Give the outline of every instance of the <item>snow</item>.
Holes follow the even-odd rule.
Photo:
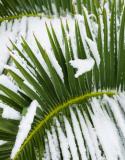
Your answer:
[[[125,93],[119,93],[121,94],[117,95],[116,99],[117,99],[125,113]]]
[[[92,53],[98,67],[99,67],[100,61],[100,56],[98,51],[96,42],[95,42],[88,38],[86,38],[86,40]]]
[[[78,121],[75,115],[72,110],[70,110],[71,114],[71,116],[73,124],[74,131],[76,139],[78,143],[78,147],[81,155],[82,160],[87,160],[86,154],[86,150],[85,146],[84,141],[81,140],[83,139],[82,135]]]
[[[29,74],[33,79],[37,81],[34,75],[35,75],[35,73],[33,69],[28,65],[27,66],[27,62],[22,58],[18,55],[17,54],[17,53],[14,54],[10,53],[12,58],[17,62],[18,62],[19,65],[22,66],[22,67],[25,71],[29,73]],[[20,72],[21,72],[21,71],[20,70]]]
[[[26,29],[24,32],[24,28],[26,28],[26,21],[25,24],[24,23],[22,27],[22,21],[23,23],[25,18],[26,20],[25,16],[21,21],[19,20],[14,20],[14,23],[11,22],[13,21],[7,22],[6,21],[1,23],[0,26],[0,34],[1,32],[0,37],[0,74],[1,74],[4,68],[4,66],[7,62],[9,58],[10,57],[9,52],[7,47],[10,47],[11,49],[11,44],[9,40],[10,38],[13,42],[17,42],[17,39],[19,42],[20,37],[20,33],[23,37],[24,35],[23,33],[27,34],[26,33]]]
[[[0,37],[1,42],[0,43],[0,58],[1,72],[2,72],[4,65],[9,57],[9,53],[7,47],[7,46],[11,47],[9,40],[10,39],[14,42],[15,42],[18,47],[22,50],[21,43],[20,45],[21,40],[21,36],[23,36],[26,40],[32,49],[35,53],[36,56],[42,65],[44,69],[48,72],[47,66],[46,65],[42,57],[41,57],[35,42],[33,34],[35,34],[35,35],[42,45],[48,54],[51,62],[59,76],[63,81],[63,74],[61,68],[56,59],[53,52],[49,39],[46,28],[46,23],[51,32],[51,23],[53,27],[57,36],[59,43],[64,55],[66,54],[65,51],[65,46],[62,34],[61,26],[61,22],[59,18],[55,17],[52,18],[52,19],[44,17],[41,19],[37,17],[23,17],[22,19],[18,20],[14,20],[13,24],[11,21],[7,23],[3,21],[0,27],[0,32],[2,32],[2,34]],[[71,42],[74,56],[75,60],[78,56],[76,44],[75,26],[75,22],[77,19],[79,26],[84,46],[85,47],[87,56],[90,55],[90,51],[88,49],[86,42],[87,36],[85,27],[84,22],[84,17],[80,15],[75,15],[74,19],[71,15],[67,14],[67,16],[61,18],[67,37],[71,39]],[[96,54],[96,58],[99,64],[98,56],[97,47],[96,49],[95,40],[93,43],[93,40],[90,44],[95,45],[93,46],[94,52],[93,54],[97,53]],[[67,31],[66,27],[66,23],[68,23],[70,29]],[[89,26],[91,22],[89,16],[88,15]],[[8,27],[6,29],[5,25],[6,26]],[[26,56],[25,52],[24,55]],[[93,32],[92,35],[94,35]]]
[[[57,129],[58,140],[59,142],[57,142],[57,138],[54,144],[54,139],[53,135],[55,135],[55,131],[50,133],[49,131],[48,141],[52,159],[56,159],[57,158],[56,153],[58,156],[59,152],[59,145],[56,145],[59,143],[61,152],[64,159],[69,160],[70,158],[70,152],[72,156],[72,159],[79,159],[78,152],[79,151],[80,156],[81,154],[81,159],[83,159],[87,160],[90,156],[92,160],[124,160],[125,155],[124,138],[124,133],[125,133],[124,129],[123,122],[125,122],[125,118],[122,112],[121,111],[120,104],[124,105],[124,101],[125,93],[119,93],[119,94],[113,97],[103,96],[104,97],[94,98],[90,99],[86,107],[88,108],[88,113],[86,113],[84,109],[82,104],[78,106],[76,105],[70,106],[70,114],[71,118],[69,122],[69,117],[63,116],[64,122],[64,130],[62,130],[61,125],[62,122],[60,122],[56,118],[56,127],[54,126],[52,127]],[[109,114],[109,111],[112,111],[112,114]],[[114,123],[114,117],[116,121],[116,123]],[[123,136],[120,136],[122,132]],[[105,107],[106,104],[107,110]]]
[[[120,157],[120,160],[124,160],[125,154],[125,149],[123,143],[123,139],[125,131],[124,126],[125,119],[124,115],[121,111],[120,105],[124,105],[124,101],[125,93],[120,93],[113,97],[109,97],[104,94],[104,97],[94,98],[90,99],[86,107],[89,109],[87,115],[83,108],[82,103],[80,106],[74,105],[70,107],[70,113],[71,117],[70,122],[66,116],[63,116],[64,124],[64,129],[60,121],[55,118],[56,125],[52,126],[49,130],[46,131],[47,135],[47,138],[45,138],[45,148],[43,160],[48,160],[52,159],[53,160],[60,159],[60,151],[64,160],[70,160],[72,154],[72,159],[76,160],[79,159],[78,150],[82,158],[80,159],[87,160],[90,154],[92,160],[101,160],[105,159],[110,160],[116,160]],[[31,123],[33,122],[33,118],[35,114],[33,110],[34,107],[30,108],[29,106],[29,110],[26,116],[22,118],[14,147],[11,155],[12,159],[16,153],[23,142],[27,136],[31,127]],[[107,108],[112,111],[112,115],[108,113],[104,106],[106,104]],[[114,117],[116,121],[116,125],[114,122]],[[122,133],[123,137],[119,134]],[[30,104],[34,106],[36,104]],[[101,153],[103,149],[104,153]],[[37,103],[33,101],[32,103]],[[90,116],[89,118],[88,113]],[[76,113],[75,111],[76,108]],[[31,117],[32,114],[32,119]],[[119,131],[120,128],[120,133]]]
[[[8,119],[20,120],[21,118],[21,116],[19,112],[12,108],[4,104],[0,103],[0,108],[4,109],[3,110],[2,117]]]
[[[89,109],[90,115],[91,116],[96,132],[96,133],[98,137],[105,154],[106,158],[109,160],[117,160],[119,156],[121,160],[124,159],[122,148],[123,148],[119,134],[116,127],[114,123],[107,113],[106,111],[103,111],[98,100],[95,98],[93,98],[91,103],[92,107],[93,114]],[[110,99],[111,101],[111,98],[108,97],[108,101]],[[112,105],[111,103],[110,107]],[[114,111],[113,114],[115,113]]]
[[[95,62],[93,59],[94,58],[89,57],[91,58],[85,59],[79,59],[71,60],[69,63],[74,67],[72,68],[77,68],[77,71],[75,75],[75,78],[77,78],[83,74],[92,70],[94,66]]]
[[[50,60],[56,71],[62,80],[63,80],[63,76],[61,68],[58,63],[54,55],[49,39],[46,28],[46,23],[49,29],[50,27],[50,22],[55,26],[61,25],[60,24],[60,20],[58,18],[54,18],[51,20],[47,18],[42,18],[42,20],[41,20],[37,18],[31,18],[33,17],[29,18],[28,19],[28,24],[29,28],[27,34],[27,40],[29,45],[31,46],[32,50],[39,54],[39,52],[35,44],[33,33],[34,33],[34,34],[40,42],[47,53],[48,53],[49,57]],[[46,70],[46,71],[48,70],[46,64],[45,66],[45,62],[43,63],[41,62],[45,60],[43,60],[40,62],[42,65]],[[59,31],[61,31],[61,26],[60,29]],[[41,28],[42,25],[42,30]]]
[[[52,133],[51,135],[50,131],[47,131],[48,142],[49,146],[52,159],[53,160],[59,160],[60,158],[60,154],[58,141],[57,134],[54,127],[52,125]]]
[[[90,154],[93,160],[96,159],[95,154],[95,150],[92,139],[91,138],[88,127],[86,123],[84,118],[78,109],[77,110],[78,116],[80,123],[82,132],[85,140]]]
[[[57,120],[56,119],[56,124],[59,138],[60,146],[62,153],[63,159],[66,160],[70,160],[71,159],[71,155],[70,155],[68,142],[66,137],[64,133],[63,132],[63,131],[60,126],[60,122]]]
[[[23,116],[19,126],[19,131],[18,131],[15,143],[11,153],[11,158],[13,159],[16,154],[19,150],[24,141],[27,137],[29,133],[30,129],[31,131],[31,126],[33,122],[35,114],[36,114],[36,110],[38,106],[38,104],[36,100],[32,101],[32,102],[27,110],[27,112],[25,116]]]
[[[93,160],[94,159],[96,154],[97,159],[100,159],[98,160],[103,159],[103,156],[101,154],[101,152],[99,144],[97,135],[94,128],[93,127],[87,115],[85,114],[84,113],[85,118],[84,116],[85,119],[87,128],[89,133],[88,133],[90,137],[90,141],[88,141],[88,145],[90,149],[91,147],[91,149],[90,153],[93,158],[94,156]]]
[[[15,73],[23,79],[26,79],[24,77],[19,70],[20,69],[18,69],[14,66],[10,65],[12,66],[6,65],[4,65],[4,69],[11,71]]]
[[[52,125],[52,133],[53,141],[55,148],[55,149],[57,153],[57,158],[60,159],[60,153],[58,139],[56,130]]]
[[[45,150],[43,160],[51,160],[50,151],[49,149],[49,145],[47,139],[45,139]]]
[[[52,126],[51,131],[47,131],[47,139],[45,139],[45,150],[44,159],[47,160],[53,159],[52,160],[60,159],[60,149],[64,160],[69,160],[72,158],[75,160],[79,159],[78,154],[78,149],[82,159],[88,160],[88,154],[91,156],[92,160],[100,160],[104,159],[111,160],[118,160],[116,159],[124,160],[125,154],[125,149],[123,145],[125,137],[125,117],[123,111],[125,112],[125,93],[121,93],[112,98],[107,96],[98,99],[96,98],[91,99],[87,107],[89,112],[88,113],[92,119],[93,125],[84,110],[80,111],[79,109],[76,110],[78,117],[78,121],[76,115],[72,109],[70,109],[72,125],[68,120],[68,118],[64,117],[64,121],[65,133],[61,127],[61,123],[57,119],[56,122],[57,130]],[[16,43],[20,50],[22,50],[21,43],[20,45],[22,35],[25,38],[29,45],[33,50],[36,57],[49,76],[50,77],[49,70],[45,62],[38,49],[34,40],[33,32],[37,38],[40,42],[47,53],[51,62],[57,73],[63,82],[63,75],[62,70],[55,57],[47,34],[45,22],[51,31],[51,24],[52,24],[64,56],[65,58],[65,46],[62,34],[61,27],[60,19],[54,16],[53,19],[46,18],[44,17],[41,19],[37,17],[24,17],[21,19],[8,22],[2,22],[0,26],[0,74],[1,74],[4,68],[12,70],[19,75],[24,79],[24,83],[32,89],[32,87],[25,79],[19,71],[13,67],[4,66],[9,58],[9,54],[7,46],[11,47],[9,39]],[[98,27],[97,22],[92,20],[93,15],[89,15],[85,7],[84,10],[87,20],[91,35],[92,35],[91,40],[87,35],[85,26],[84,17],[80,15],[75,15],[74,19],[70,14],[61,18],[68,39],[71,39],[71,42],[74,56],[74,60],[68,61],[72,67],[77,69],[75,76],[77,78],[82,75],[92,70],[95,64],[99,67],[101,61],[100,58],[100,54],[98,50],[96,40]],[[28,135],[32,125],[36,111],[38,103],[34,100],[28,108],[26,116],[23,116],[19,126],[19,130],[16,139],[14,147],[11,154],[11,158],[14,158],[15,154],[19,151],[19,149]],[[85,49],[87,59],[78,59],[75,30],[75,21],[78,21],[79,26],[84,49]],[[8,106],[1,104],[0,106],[3,110],[2,117],[9,119],[21,119],[21,115],[16,111]],[[0,83],[17,93],[18,89],[8,77],[2,74],[0,77]],[[107,15],[108,33],[108,48],[110,43],[110,29],[109,27],[110,23],[110,19],[109,6],[107,2],[104,6],[106,10]],[[28,68],[26,63],[16,54],[12,56],[26,69],[26,70],[32,77],[31,68]],[[104,29],[103,18],[101,14],[98,19],[100,19],[102,43],[104,46]],[[108,105],[108,110],[111,110],[112,114],[109,115],[107,111],[104,106],[105,104]],[[6,142],[1,140],[0,140],[0,146]],[[69,32],[66,28],[66,22],[69,27]],[[100,148],[104,149],[104,153],[103,155]],[[30,60],[24,52],[23,53],[28,60]],[[57,12],[53,5],[53,9],[55,13]],[[76,0],[72,1],[76,4]],[[124,136],[121,139],[120,135]],[[119,29],[117,33],[119,36]],[[116,19],[117,23],[120,22]],[[85,145],[87,146],[85,149]]]
[[[58,160],[59,158],[59,156],[57,155],[59,155],[55,147],[54,143],[53,138],[49,131],[48,130],[47,134],[49,145],[51,155],[52,159],[53,160]]]
[[[116,102],[118,101],[112,98],[110,98],[108,97],[106,95],[104,100],[110,105],[111,109],[114,114],[114,117],[118,126],[122,132],[122,133],[125,139],[125,124],[124,126],[125,122],[125,119],[124,114],[120,107],[119,106],[118,102]],[[124,102],[124,99],[123,100]]]
[[[0,140],[0,146],[6,143],[6,141]]]
[[[0,33],[0,75],[2,73],[4,66],[4,64],[6,64],[9,58],[9,52],[7,46],[7,45],[10,46],[9,38],[14,39],[13,36],[14,38],[14,34],[13,34],[9,31],[2,31],[1,33],[2,27],[1,25],[0,31],[1,35]]]
[[[89,28],[92,38],[92,40],[96,41],[95,40],[95,36],[92,31],[92,28],[90,16],[92,14],[89,14],[87,8],[83,7],[85,15],[86,15],[86,17]],[[86,31],[86,33],[87,33],[87,32]]]
[[[8,76],[4,75],[0,75],[0,84],[1,84],[13,91],[17,93],[18,89],[18,87],[14,84],[13,83],[9,78]]]
[[[79,159],[78,156],[79,158],[77,148],[75,141],[75,138],[73,133],[72,128],[69,122],[66,117],[64,117],[65,131],[66,129],[67,140],[70,147],[70,150],[72,155],[72,159],[75,160],[79,160]]]

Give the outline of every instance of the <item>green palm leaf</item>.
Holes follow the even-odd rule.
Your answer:
[[[41,1],[38,0],[34,2],[33,0],[23,1],[6,1],[0,2],[1,14],[2,20],[21,17],[25,15],[37,15],[43,12],[50,14],[54,14],[52,4],[54,3],[59,15],[69,10],[73,15],[74,13],[80,13],[82,16],[76,15],[68,19],[62,18],[58,24],[60,29],[61,37],[59,37],[51,19],[49,24],[45,22],[46,32],[49,41],[45,44],[41,43],[39,36],[34,33],[33,37],[35,49],[27,41],[24,36],[21,40],[21,47],[11,41],[12,47],[8,49],[11,53],[11,60],[14,67],[10,66],[5,67],[7,76],[0,75],[0,103],[13,108],[20,116],[17,121],[3,116],[5,111],[3,107],[0,111],[0,140],[5,141],[0,146],[0,159],[28,160],[47,159],[57,160],[62,159],[71,159],[75,160],[84,159],[105,159],[110,160],[115,159],[119,159],[123,160],[125,156],[124,153],[125,149],[124,144],[125,131],[124,122],[125,115],[124,100],[125,75],[124,62],[124,34],[125,22],[124,24],[125,10],[122,0],[117,7],[116,1],[108,1],[103,4],[95,0],[91,1],[85,1],[77,0],[75,5],[72,1]],[[8,83],[4,83],[8,76],[10,78]],[[89,62],[90,58],[93,62],[93,67]],[[14,91],[12,87],[17,87]],[[117,25],[119,21],[120,27]]]

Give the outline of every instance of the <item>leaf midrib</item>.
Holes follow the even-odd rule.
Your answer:
[[[38,131],[42,128],[43,125],[44,127],[44,123],[45,124],[53,117],[62,110],[68,107],[69,107],[74,104],[80,103],[82,101],[89,99],[89,98],[101,96],[105,94],[109,96],[112,96],[116,94],[116,93],[112,91],[113,92],[97,92],[87,93],[87,94],[76,97],[70,99],[66,102],[58,105],[54,107],[54,110],[49,113],[45,118],[38,123],[34,129],[29,135],[22,145],[20,149],[15,156],[14,160],[17,160],[18,157],[21,152],[30,141],[37,132]]]
[[[43,16],[49,18],[53,16],[51,15],[52,16],[47,16],[41,13],[25,13],[26,14],[11,15],[13,16],[0,17],[0,22],[13,20],[18,19],[20,19],[24,17],[42,17]]]

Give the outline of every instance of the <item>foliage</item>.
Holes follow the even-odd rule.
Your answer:
[[[29,160],[42,159],[45,151],[45,144],[47,137],[47,130],[51,131],[51,127],[56,125],[54,118],[58,119],[62,129],[65,133],[63,116],[65,115],[72,126],[71,116],[69,108],[76,104],[76,108],[80,106],[85,109],[79,109],[80,111],[85,113],[91,121],[88,111],[89,100],[93,97],[103,96],[105,94],[111,96],[119,90],[124,92],[125,86],[125,69],[124,65],[125,53],[124,39],[125,19],[125,9],[122,1],[119,1],[118,8],[115,1],[108,1],[109,5],[109,14],[104,6],[100,2],[96,1],[77,0],[76,4],[73,5],[73,1],[51,0],[44,1],[40,0],[21,0],[23,1],[15,0],[1,0],[0,7],[0,14],[2,19],[12,16],[28,15],[32,14],[35,15],[42,12],[49,15],[53,14],[52,4],[55,4],[58,13],[61,14],[62,9],[64,14],[67,10],[73,14],[76,13],[83,15],[87,36],[90,40],[96,43],[101,61],[99,67],[96,63],[93,70],[81,76],[77,79],[74,76],[76,71],[69,63],[70,60],[74,60],[73,48],[70,37],[66,36],[70,29],[68,25],[65,27],[61,20],[60,22],[63,38],[65,50],[62,50],[55,31],[53,25],[50,29],[46,24],[47,31],[53,52],[56,59],[62,70],[64,79],[62,80],[50,58],[48,53],[44,49],[34,34],[34,38],[38,49],[48,68],[48,73],[44,68],[43,64],[41,64],[36,55],[23,37],[21,46],[23,50],[21,50],[12,42],[13,49],[10,49],[12,61],[15,63],[17,70],[21,73],[19,74],[11,67],[6,69],[7,73],[13,78],[13,81],[19,88],[18,92],[16,93],[4,85],[0,84],[0,90],[5,94],[0,94],[0,100],[11,107],[18,111],[23,115],[27,110],[30,104],[34,99],[38,101],[39,104],[32,128],[29,134],[14,159],[17,160],[23,160],[27,159]],[[9,159],[16,137],[18,130],[19,120],[8,120],[1,117],[0,120],[0,139],[8,142],[0,146],[0,160]],[[87,58],[87,51],[83,42],[78,21],[76,21],[75,26],[76,36],[75,36],[78,58],[83,59]],[[83,6],[83,4],[86,6],[89,13],[93,14],[93,18],[92,21],[96,23],[98,27],[97,34],[93,34],[89,25],[90,22],[87,17],[86,10]],[[92,53],[92,52],[88,44],[88,49],[91,57],[96,60]],[[119,22],[120,27],[117,26]],[[77,118],[76,111],[75,112]]]

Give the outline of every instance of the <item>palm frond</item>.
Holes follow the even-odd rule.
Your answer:
[[[124,21],[125,13],[123,2],[120,3],[120,9],[117,7],[115,2],[108,1],[109,9],[102,7],[98,1],[84,1],[88,9],[81,7],[83,2],[77,1],[78,12],[84,14],[81,16],[77,15],[68,19],[62,18],[58,23],[60,38],[56,29],[52,22],[44,24],[48,40],[46,43],[41,42],[39,36],[34,33],[33,37],[28,43],[24,36],[21,41],[21,47],[12,42],[12,48],[10,48],[12,62],[14,62],[14,67],[6,66],[6,70],[9,77],[11,77],[13,85],[18,86],[15,90],[2,80],[0,82],[0,100],[5,104],[15,109],[22,116],[22,120],[12,120],[0,117],[0,139],[8,141],[0,146],[0,159],[5,159],[10,158],[20,160],[28,159],[32,160],[43,159],[85,159],[97,159],[101,158],[108,159],[124,159],[124,146],[123,137],[125,137],[124,120],[124,93],[119,94],[118,91],[123,92],[125,87],[124,66],[124,31],[125,25]],[[35,100],[39,103],[34,117],[26,136],[17,150],[13,151],[16,145],[15,141],[18,142],[16,138],[20,133],[18,128],[26,117],[30,118],[29,109]],[[84,60],[90,58],[94,60],[94,66],[89,71],[82,74],[77,78],[75,78],[76,70],[70,63],[71,61]],[[26,3],[30,8],[24,7],[27,13],[31,12],[36,13],[36,10],[32,6],[35,1],[27,1],[23,2],[13,1],[17,4],[17,8]],[[73,7],[70,3],[59,1],[54,1],[57,6],[63,5],[64,11],[67,7],[71,11]],[[52,8],[52,1],[48,1],[47,8]],[[105,142],[104,129],[109,136]],[[35,43],[34,47],[30,42],[32,39]],[[115,144],[112,136],[117,139]],[[1,6],[8,1],[2,1]],[[35,7],[41,2],[37,1]],[[3,109],[0,113],[3,114]],[[91,16],[89,12],[93,14]],[[46,37],[40,37],[43,39]],[[111,154],[111,148],[113,151]],[[120,27],[118,26],[119,21]]]
[[[89,1],[84,1],[80,0],[76,1],[70,0],[69,1],[63,0],[65,1],[59,0],[35,0],[37,1],[29,0],[24,0],[20,2],[19,0],[1,0],[0,7],[1,13],[0,11],[1,20],[4,19],[8,19],[19,18],[23,16],[39,16],[39,14],[44,13],[44,14],[49,16],[50,15],[57,14],[59,15],[66,14],[66,12],[70,12],[71,14],[78,13],[82,14],[83,9],[83,5],[84,5],[89,9],[94,11],[96,10],[96,6],[100,4],[97,2],[99,1],[95,0],[90,3]]]

